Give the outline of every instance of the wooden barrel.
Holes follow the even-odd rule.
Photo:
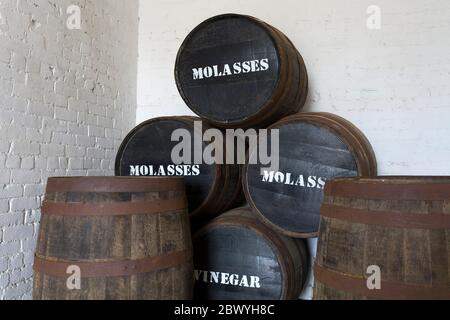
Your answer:
[[[199,25],[187,36],[178,53],[176,61],[175,76],[178,89],[185,102],[193,112],[217,127],[234,128],[263,127],[269,125],[286,116],[298,112],[304,105],[308,92],[308,76],[303,59],[290,40],[278,30],[264,22],[253,17],[234,14],[227,14],[210,18]]]
[[[243,199],[241,179],[241,169],[239,165],[207,164],[202,161],[196,165],[192,156],[187,163],[179,165],[173,164],[171,155],[174,148],[179,142],[171,140],[172,133],[177,129],[185,129],[191,136],[192,155],[194,154],[195,140],[200,141],[203,150],[207,145],[202,136],[204,131],[210,128],[207,124],[203,122],[203,133],[194,128],[194,121],[201,121],[199,118],[185,116],[181,117],[164,117],[151,119],[142,123],[131,131],[124,140],[120,147],[116,158],[115,171],[117,176],[184,176],[186,183],[186,189],[192,225],[201,225],[221,213],[242,203]]]
[[[298,298],[305,282],[309,265],[306,245],[303,241],[286,237],[269,228],[248,208],[238,208],[222,215],[205,226],[194,235],[194,272],[196,281],[193,298],[201,300],[241,300],[280,299],[294,299]]]
[[[49,178],[45,198],[42,209],[42,215],[34,265],[34,281],[33,298],[39,300],[67,300],[79,299],[83,300],[174,299],[192,299],[193,282],[192,277],[192,245],[187,210],[184,182],[182,178],[147,178],[85,177],[83,178]]]
[[[315,272],[316,282],[315,299],[443,299],[450,299],[450,177],[381,177],[372,179],[360,178],[344,178],[328,181],[325,190],[325,199],[321,211],[322,216]]]
[[[348,121],[335,115],[327,113],[301,113],[282,119],[268,129],[279,129],[279,150],[280,162],[278,171],[260,170],[269,166],[258,164],[250,164],[246,166],[243,176],[244,190],[247,200],[255,212],[261,215],[266,222],[280,232],[291,237],[304,238],[317,237],[319,228],[320,216],[320,208],[323,198],[323,189],[327,178],[342,176],[376,176],[376,161],[374,153],[367,139],[361,131]],[[251,151],[250,160],[254,162],[256,152]]]

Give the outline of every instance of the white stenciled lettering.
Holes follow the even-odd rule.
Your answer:
[[[229,280],[230,276],[229,273],[222,273],[221,276],[221,284],[227,285],[230,284]]]
[[[227,63],[224,67],[224,71],[223,74],[224,76],[228,76],[232,75],[231,69],[229,65]]]
[[[131,165],[130,168],[130,176],[139,176],[139,165]]]
[[[209,67],[205,67],[203,70],[204,75],[206,78],[210,78],[212,77],[214,73],[213,68],[212,68],[208,66]]]
[[[146,165],[130,165],[129,176],[198,176],[201,174],[200,165],[169,165],[165,166],[161,165],[160,166]]]
[[[251,71],[250,61],[246,61],[242,63],[243,69],[243,73],[250,73]]]
[[[265,182],[267,182],[272,183],[274,178],[274,171],[270,171],[270,172],[265,170],[264,172],[262,181]]]
[[[148,176],[150,173],[149,167],[145,166],[140,166],[139,171],[139,175],[142,176]]]
[[[210,275],[211,275],[210,280],[211,283],[219,283],[219,277],[220,273],[218,272],[212,272],[211,270]]]
[[[241,63],[239,62],[237,62],[233,64],[233,70],[234,74],[240,74],[242,71]]]
[[[203,75],[203,69],[201,68],[197,68],[193,69],[193,79],[195,80],[199,79],[203,79],[204,78]]]
[[[269,68],[269,59],[262,59],[260,62],[261,71],[267,71]]]
[[[260,278],[255,276],[251,276],[250,279],[250,287],[256,288],[260,288],[261,287],[260,282]]]
[[[254,288],[258,289],[261,288],[261,282],[260,277],[256,276],[240,275],[214,271],[194,270],[194,276],[196,281],[200,282],[217,284],[242,287],[250,288]]]
[[[322,177],[304,175],[302,174],[298,175],[291,173],[287,173],[271,171],[264,170],[262,177],[262,182],[269,183],[275,183],[287,185],[291,186],[302,187],[312,189],[324,189],[326,181],[326,178]]]
[[[316,188],[317,184],[316,179],[318,178],[315,176],[309,176],[308,178],[308,182],[307,187],[310,188]]]
[[[193,80],[202,80],[204,79],[228,76],[266,71],[270,69],[269,58],[265,58],[260,60],[251,60],[240,62],[236,62],[231,64],[217,65],[208,66],[192,68]]]

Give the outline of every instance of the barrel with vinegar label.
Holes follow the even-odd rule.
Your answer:
[[[140,124],[129,133],[121,145],[117,154],[115,166],[115,173],[119,176],[181,176],[185,178],[187,194],[191,223],[195,226],[205,223],[210,219],[227,210],[240,204],[243,200],[241,178],[241,169],[239,165],[213,164],[206,164],[203,158],[196,162],[194,155],[196,144],[200,145],[201,152],[200,156],[203,156],[203,151],[208,145],[203,138],[203,132],[211,127],[196,117],[183,116],[181,117],[163,117],[151,119]],[[187,140],[191,146],[191,156],[180,164],[173,164],[172,153],[180,141],[172,141],[172,135],[175,131],[180,129],[185,131]],[[194,122],[201,125],[201,129],[195,129]]]
[[[225,14],[208,19],[195,28],[187,37],[179,50],[176,61],[175,76],[178,89],[182,97],[190,109],[205,120],[218,127],[233,128],[263,127],[269,125],[286,116],[297,112],[303,107],[308,93],[308,79],[305,64],[302,57],[289,39],[277,29],[262,21],[253,17],[235,14]]]
[[[194,293],[194,298],[200,300],[274,300],[297,299],[304,285],[308,271],[309,261],[306,245],[303,240],[289,238],[279,234],[267,226],[248,208],[239,208],[228,212],[215,219],[194,234],[194,271],[196,283]]]
[[[368,299],[385,300],[420,300],[437,299],[450,300],[450,177],[378,177],[376,178],[342,178],[330,180],[325,189],[325,197],[321,212],[320,232],[315,270],[316,284],[314,298],[318,300]]]
[[[320,213],[320,208],[323,198],[323,190],[327,179],[340,176],[371,176],[376,175],[376,162],[374,153],[367,139],[361,131],[348,121],[335,115],[327,113],[302,113],[282,119],[268,129],[279,129],[279,170],[264,169],[268,165],[254,164],[256,151],[251,151],[250,162],[245,168],[243,176],[246,197],[252,209],[262,217],[264,221],[280,232],[286,235],[299,238],[307,238],[316,237],[319,229]]]
[[[33,299],[38,300],[166,300],[191,299],[193,286],[192,246],[184,182],[182,178],[82,177],[80,178],[49,178],[43,208],[34,264],[34,278]]]

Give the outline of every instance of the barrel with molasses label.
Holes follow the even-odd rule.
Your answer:
[[[293,44],[283,33],[266,23],[253,17],[235,14],[225,14],[208,19],[199,25],[187,36],[178,53],[176,61],[175,76],[178,89],[187,106],[194,112],[205,120],[218,127],[231,128],[265,127],[288,115],[298,112],[304,105],[308,91],[308,79],[305,64],[302,57]]]
[[[298,238],[308,238],[317,237],[319,228],[320,210],[323,198],[324,189],[327,179],[332,177],[365,176],[375,176],[377,169],[375,155],[366,137],[356,126],[341,117],[327,113],[301,113],[283,119],[269,128],[279,130],[279,164],[278,168],[273,169],[254,161],[256,151],[250,151],[250,164],[246,165],[243,176],[244,182],[244,190],[248,202],[252,208],[269,225],[285,235]],[[270,140],[269,145],[274,141]]]
[[[241,169],[239,165],[214,163],[209,165],[202,159],[195,160],[196,144],[200,146],[200,156],[204,155],[203,151],[209,144],[203,140],[203,133],[210,128],[206,123],[202,123],[200,118],[185,116],[179,117],[163,117],[151,119],[140,124],[129,133],[120,147],[116,158],[115,171],[117,176],[135,176],[144,177],[161,176],[185,177],[186,189],[191,222],[195,226],[203,224],[224,211],[240,204],[243,199],[241,184]],[[173,153],[183,155],[179,147],[181,139],[172,139],[177,130],[181,130],[190,146],[191,156],[178,163],[173,161]],[[199,126],[196,130],[195,122]]]

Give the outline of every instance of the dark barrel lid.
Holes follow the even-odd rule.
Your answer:
[[[278,172],[266,170],[261,175],[261,168],[268,167],[264,165],[248,165],[245,174],[246,185],[244,187],[249,202],[264,218],[280,231],[288,235],[298,237],[314,237],[318,231],[320,216],[320,207],[323,199],[325,182],[329,177],[348,176],[358,176],[358,163],[355,155],[352,151],[353,147],[347,144],[346,140],[335,131],[325,125],[303,121],[292,121],[283,123],[282,119],[280,122],[272,127],[280,129],[280,164]]]
[[[188,106],[197,114],[206,119],[223,123],[229,123],[238,122],[257,114],[272,96],[278,85],[280,70],[280,59],[276,43],[270,32],[267,25],[252,17],[233,14],[227,14],[214,17],[205,21],[195,28],[186,38],[179,51],[176,62],[175,76],[180,93]]]
[[[194,240],[194,251],[195,285],[194,298],[204,300],[246,300],[281,299],[283,279],[279,260],[270,243],[257,232],[242,225],[222,225],[209,229]]]
[[[193,155],[195,135],[199,135],[198,139],[202,139],[200,133],[194,132],[193,121],[183,121],[181,117],[166,117],[153,119],[145,122],[133,129],[125,139],[119,149],[116,159],[115,167],[116,175],[123,176],[166,176],[183,177],[185,178],[189,209],[191,213],[198,209],[211,193],[216,179],[216,165],[210,165],[202,164],[196,165],[191,163],[176,165],[172,162],[171,157],[172,150],[179,142],[171,142],[172,133],[177,129],[185,129],[190,133],[191,139],[191,154]]]

